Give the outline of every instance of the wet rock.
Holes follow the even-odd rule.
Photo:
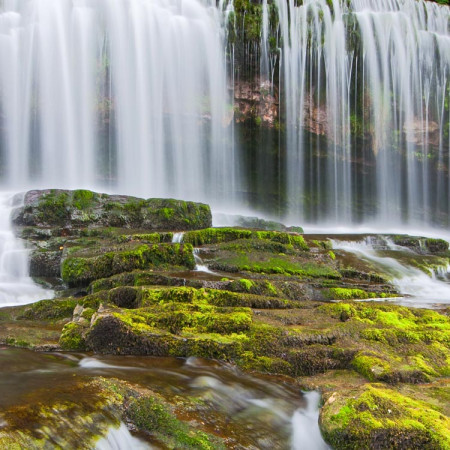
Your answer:
[[[52,190],[29,191],[25,194],[24,205],[14,210],[12,217],[13,223],[18,226],[59,227],[61,231],[65,228],[106,227],[116,227],[155,230],[191,230],[211,226],[212,217],[209,206],[204,204],[170,199],[143,199],[129,196],[101,194],[86,190],[77,190],[73,191],[52,189]]]

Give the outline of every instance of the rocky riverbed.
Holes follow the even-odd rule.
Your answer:
[[[29,191],[12,216],[16,234],[31,245],[31,275],[56,293],[55,298],[26,305],[0,309],[0,343],[47,352],[92,352],[96,354],[186,358],[199,357],[231,364],[244,371],[283,377],[280,382],[321,391],[320,429],[325,440],[336,449],[389,448],[450,449],[449,390],[450,362],[450,325],[448,305],[438,304],[432,309],[405,307],[395,303],[403,294],[383,267],[346,250],[332,248],[330,237],[302,235],[299,228],[287,229],[257,221],[258,228],[212,228],[210,208],[206,205],[175,200],[141,199],[80,191]],[[201,409],[179,400],[168,400],[135,383],[91,378],[78,383],[73,380],[64,388],[93,393],[94,401],[69,409],[74,421],[96,422],[98,414],[127,422],[134,430],[156,437],[162,448],[255,448],[255,442],[228,441],[201,420]],[[57,418],[47,420],[62,403],[49,397],[34,400],[33,415],[14,404],[0,410],[0,446],[8,448],[15,444],[38,449],[46,435],[66,433]],[[390,236],[402,261],[431,276],[449,264],[448,242],[436,239]],[[181,434],[160,426],[168,415],[175,425],[194,440],[176,441]],[[100,426],[86,433],[86,442],[107,428]],[[392,248],[385,248],[386,257],[392,257]]]

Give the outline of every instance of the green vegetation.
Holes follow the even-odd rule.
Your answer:
[[[187,424],[177,419],[169,406],[161,399],[155,396],[143,396],[138,398],[131,398],[130,403],[127,408],[127,414],[130,420],[141,430],[145,430],[162,442],[169,448],[197,449],[212,450],[225,448],[219,438],[198,430],[194,430]]]
[[[308,250],[308,247],[303,237],[299,235],[282,232],[270,231],[254,231],[242,229],[230,228],[207,228],[207,229],[195,231],[190,231],[185,233],[183,241],[187,243],[191,243],[196,246],[234,241],[240,239],[263,239],[284,244],[290,245],[294,248],[300,250]]]
[[[437,408],[432,404],[403,395],[382,385],[364,385],[361,389],[333,394],[333,401],[325,403],[321,416],[321,428],[325,438],[330,444],[339,449],[382,448],[401,448],[446,449],[450,447],[450,420]]]
[[[170,265],[175,266],[183,266],[193,270],[195,264],[192,246],[189,244],[182,245],[178,244],[156,244],[152,245],[141,245],[132,250],[103,253],[103,255],[88,258],[76,257],[70,257],[64,260],[62,266],[62,279],[71,286],[79,286],[88,285],[91,281],[123,272],[128,272],[137,269],[146,269],[154,267],[162,267]]]

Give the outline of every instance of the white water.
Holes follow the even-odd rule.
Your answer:
[[[252,182],[241,173],[247,155],[237,147],[233,129],[234,44],[227,43],[227,27],[233,12],[232,0],[3,0],[0,4],[0,145],[1,183],[8,189],[35,187],[85,187],[144,196],[169,196],[204,201],[225,207],[236,202]],[[446,130],[450,122],[448,110],[450,61],[450,8],[421,0],[309,0],[302,2],[275,0],[279,13],[279,35],[271,36],[277,25],[270,23],[269,3],[262,1],[260,81],[272,85],[276,66],[281,65],[281,109],[286,117],[286,148],[277,151],[288,156],[280,168],[279,190],[286,180],[288,202],[287,221],[295,223],[353,223],[429,225],[450,220],[450,184],[447,171],[450,140]],[[305,128],[328,137],[328,143],[309,140]],[[357,127],[365,142],[355,141],[348,132]],[[281,52],[271,49],[269,39],[275,38]],[[264,167],[266,155],[260,154],[257,167]]]
[[[10,220],[10,215],[12,208],[13,194],[7,193],[0,193],[0,307],[9,306],[13,306],[30,303],[41,299],[53,297],[53,291],[45,289],[35,283],[29,276],[29,252],[20,240],[15,237],[12,230]]]
[[[106,436],[97,442],[95,450],[147,450],[152,448],[149,444],[131,435],[131,434],[124,423],[121,423],[118,428],[111,428]]]
[[[181,243],[183,240],[184,233],[182,232],[176,232],[178,233],[174,233],[172,239],[172,243]]]
[[[0,106],[2,114],[2,150],[3,182],[7,187],[94,187],[147,197],[168,196],[198,200],[231,199],[235,188],[234,146],[230,141],[231,97],[227,91],[223,18],[214,0],[5,0],[0,3]]]
[[[406,297],[398,299],[391,300],[408,306],[423,307],[429,307],[434,304],[450,304],[450,266],[443,268],[437,272],[429,276],[417,268],[401,262],[393,257],[380,255],[380,246],[375,243],[370,239],[366,239],[358,242],[350,241],[344,241],[332,240],[333,248],[347,251],[373,264],[392,277],[392,281],[400,293],[406,295]],[[409,251],[403,247],[397,246],[387,239],[384,240],[385,248],[405,252]]]
[[[448,224],[450,182],[444,167],[449,154],[450,137],[444,131],[450,122],[450,116],[444,105],[449,102],[450,48],[450,7],[420,0],[353,0],[349,2],[338,0],[307,0],[297,7],[294,1],[276,0],[280,15],[280,32],[283,40],[282,67],[287,122],[286,167],[288,196],[299,201],[290,201],[288,217],[312,223],[338,223],[367,222],[381,227],[394,224],[429,225],[442,221]],[[328,143],[310,139],[304,129],[315,129],[314,133],[328,136]],[[364,137],[364,142],[352,140],[348,132],[352,129]]]
[[[304,397],[306,401],[306,407],[296,410],[292,418],[292,450],[325,450],[330,448],[323,440],[318,424],[319,418],[319,412],[320,394],[314,390],[310,392],[305,392]]]
[[[218,275],[218,274],[210,270],[207,265],[205,265],[202,259],[199,255],[200,249],[196,248],[193,249],[194,259],[196,264],[194,270],[199,272],[210,273],[208,274]]]

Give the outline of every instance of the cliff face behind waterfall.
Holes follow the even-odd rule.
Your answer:
[[[288,221],[428,225],[447,226],[450,207],[449,154],[450,42],[448,5],[414,0],[301,0],[183,0],[179,2],[121,0],[116,2],[57,0],[5,0],[0,7],[0,130],[1,181],[6,188],[45,187],[88,187],[145,196],[178,197],[204,201],[223,207],[256,209]]]

